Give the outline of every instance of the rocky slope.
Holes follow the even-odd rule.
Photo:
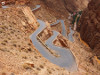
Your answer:
[[[87,9],[85,9],[80,20],[78,24],[78,28],[77,29],[80,33],[81,39],[87,43],[90,47],[92,50],[91,50],[93,57],[92,58],[92,62],[95,67],[100,70],[100,0],[95,0],[97,1],[93,0],[89,3],[89,4]]]
[[[13,4],[18,5],[23,5],[31,3],[30,2],[30,0],[1,0],[0,2],[5,2],[5,5]]]
[[[47,15],[50,14],[50,15],[55,17],[58,18],[64,18],[68,17],[68,13],[71,12],[77,11],[78,10],[82,10],[87,7],[87,5],[89,1],[90,0],[83,0],[85,1],[81,0],[61,0],[57,1],[53,0],[1,0],[2,3],[2,1],[6,3],[4,4],[10,4],[23,5],[27,5],[31,7],[35,7],[36,3],[37,4],[43,5],[44,9],[45,10],[49,12],[47,12],[44,14],[46,15],[46,13],[48,14]],[[44,16],[44,17],[48,18],[49,16],[48,17],[46,16]]]
[[[37,0],[32,0],[30,3],[31,6],[38,4],[43,5],[42,7],[45,11],[46,9],[46,14],[45,12],[44,10],[45,15],[44,13],[44,17],[48,18],[55,17],[57,19],[61,19],[59,18],[66,19],[64,18],[68,17],[69,12],[74,12],[75,11],[82,10],[87,7],[87,5],[89,1],[90,0],[83,0],[85,1],[81,0],[58,0],[60,1],[52,0],[41,0],[35,1]],[[48,17],[48,16],[49,15],[45,16],[47,14],[52,15]]]
[[[43,57],[33,45],[29,38],[30,34],[31,34],[38,28],[39,24],[37,23],[36,18],[43,20],[48,22],[51,23],[55,21],[60,18],[61,19],[65,19],[67,22],[68,13],[74,11],[74,9],[77,10],[81,9],[81,10],[85,8],[88,0],[83,0],[85,1],[79,0],[76,1],[76,2],[72,0],[64,0],[60,1],[60,0],[58,2],[53,0],[31,0],[29,4],[28,5],[26,0],[16,0],[19,2],[15,3],[15,2],[12,4],[20,5],[18,4],[23,5],[25,4],[31,7],[31,9],[35,8],[35,5],[39,4],[41,7],[40,9],[32,13],[29,7],[18,6],[18,7],[14,6],[7,9],[0,9],[0,51],[0,75],[13,75],[13,74],[17,75],[21,74],[20,75],[24,74],[27,75],[64,75],[100,75],[100,64],[98,64],[99,60],[98,61],[99,57],[95,56],[94,55],[91,51],[91,49],[86,45],[88,44],[84,45],[80,41],[80,37],[78,37],[78,34],[74,34],[75,42],[71,42],[63,36],[61,34],[55,39],[53,43],[57,46],[68,48],[71,50],[74,55],[75,56],[78,67],[78,71],[74,72],[69,72],[66,70],[53,64]],[[47,26],[39,35],[39,36],[42,41],[42,42],[48,39],[52,34],[52,33],[51,29],[56,30],[60,32],[61,30],[60,31],[61,26],[59,25],[60,28],[55,28],[57,25],[56,26],[51,28],[49,24],[47,24]],[[65,22],[66,24],[66,26],[71,24]],[[82,4],[84,6],[79,6]],[[7,0],[7,1],[11,1],[12,0]],[[8,2],[9,5],[10,2]],[[84,17],[86,14],[84,15],[83,13]],[[22,2],[25,1],[24,3]],[[96,0],[98,1],[100,0]]]
[[[82,39],[88,44],[89,44],[90,47],[95,50],[97,55],[100,55],[100,0],[95,0],[97,1],[93,0],[89,3],[88,7],[83,13],[78,26],[79,31]]]
[[[82,10],[87,7],[87,5],[89,1],[90,0],[83,0],[85,1],[81,0],[58,0],[60,1],[52,0],[6,0],[8,1],[4,0],[1,0],[3,1],[7,1],[6,2],[6,4],[10,5],[8,4],[12,5],[10,4],[21,5],[28,5],[32,9],[36,7],[36,5],[41,5],[41,8],[38,10],[32,13],[34,13],[36,17],[36,18],[46,21],[50,22],[48,23],[52,23],[56,22],[57,19],[61,19],[65,20],[66,25],[65,26],[67,30],[69,25],[68,24],[68,19],[69,13],[80,10]],[[59,29],[59,32],[61,32],[60,27],[62,26],[57,26],[59,27],[56,29],[53,25],[52,29],[53,27],[53,30],[56,30]]]
[[[30,40],[29,38],[30,34],[31,34],[37,29],[39,25],[35,17],[31,11],[29,7],[10,7],[12,8],[4,9],[0,9],[0,75],[32,75],[55,75],[62,74],[66,75],[69,73],[64,69],[59,67],[51,63],[43,57],[33,45]]]

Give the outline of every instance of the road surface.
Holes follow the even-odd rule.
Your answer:
[[[40,8],[41,6],[40,5],[36,5],[36,8],[32,9],[32,11],[34,11]]]
[[[70,71],[76,71],[77,70],[77,66],[75,62],[75,58],[74,57],[70,51],[71,50],[64,49],[66,48],[61,48],[53,45],[52,42],[54,38],[55,40],[55,38],[58,34],[58,32],[54,31],[52,32],[54,32],[53,36],[48,39],[48,41],[46,41],[47,46],[48,46],[54,50],[58,52],[57,53],[61,54],[60,55],[60,57],[56,57],[52,55],[49,51],[49,50],[46,49],[37,39],[38,34],[43,30],[46,28],[45,22],[41,21],[42,20],[37,20],[40,24],[39,28],[30,36],[31,39],[33,44],[42,55],[51,62],[52,62],[52,63],[65,68]]]

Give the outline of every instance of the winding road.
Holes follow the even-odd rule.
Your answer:
[[[7,6],[2,6],[3,9],[10,8]]]
[[[66,37],[67,39],[66,31],[65,27],[64,20],[58,20],[54,23],[49,25],[52,25],[50,26],[58,24],[60,21],[62,25],[62,35]]]
[[[49,50],[46,49],[37,39],[38,34],[43,30],[46,28],[45,22],[41,21],[42,20],[37,20],[40,24],[40,26],[30,37],[32,41],[32,42],[37,49],[38,49],[41,54],[51,62],[55,64],[65,68],[70,71],[76,71],[77,69],[77,67],[74,56],[71,54],[73,53],[69,52],[71,51],[64,48],[58,47],[53,45],[52,42],[59,33],[55,31],[53,31],[54,35],[49,38],[46,42],[46,45],[52,49],[56,51],[57,51],[58,54],[60,54],[60,57],[56,57],[52,55],[49,51]]]
[[[69,27],[70,31],[70,32],[67,37],[66,32],[67,34],[67,32],[65,28],[64,20],[58,20],[54,23],[49,25],[52,25],[50,26],[58,24],[60,21],[62,25],[62,35],[72,42],[74,42],[73,36],[74,32],[71,28],[72,27]]]
[[[57,57],[51,54],[48,49],[44,46],[43,47],[42,42],[41,44],[37,38],[38,34],[46,28],[45,22],[41,20],[37,20],[38,22],[39,24],[40,22],[40,25],[38,29],[34,32],[32,33],[34,34],[30,35],[30,39],[31,39],[33,44],[42,55],[47,59],[54,64],[59,65],[57,66],[63,67],[70,71],[76,71],[77,69],[77,65],[75,61],[75,59],[73,55],[69,49],[58,47],[54,45],[53,44],[54,39],[59,35],[59,33],[55,31],[53,31],[53,35],[46,41],[45,45],[50,48],[50,49],[55,51],[58,55],[59,55],[61,56]],[[66,35],[64,21],[62,20],[57,20],[57,23],[54,24],[56,24],[60,22],[62,23],[63,28],[62,31],[63,29],[62,33],[65,37]],[[33,11],[38,9],[39,8],[41,7],[38,7],[33,10]],[[54,25],[53,23],[52,25]]]
[[[32,11],[34,11],[40,8],[41,6],[40,5],[36,5],[36,8],[32,9]]]
[[[68,40],[71,40],[69,41],[74,42],[73,33],[74,35],[74,30],[70,29],[72,28],[70,27],[69,26],[70,32],[68,35]]]
[[[73,55],[69,49],[64,48],[55,46],[53,43],[53,42],[55,39],[59,34],[57,31],[53,31],[53,36],[52,36],[46,41],[46,45],[50,48],[56,51],[60,56],[61,57],[55,58],[56,59],[52,62],[55,63],[57,65],[62,66],[60,67],[64,67],[68,70],[77,70],[77,67],[74,56]]]

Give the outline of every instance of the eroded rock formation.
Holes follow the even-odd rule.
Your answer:
[[[53,31],[52,33],[50,25],[47,21],[46,23],[46,27],[47,26],[42,32],[40,32],[38,36],[39,36],[39,39],[40,37],[43,42],[47,40],[47,39],[53,35]]]
[[[93,49],[95,49],[96,53],[96,54],[100,55],[100,0],[93,0],[89,3],[88,7],[83,13],[78,26],[78,29],[80,33],[82,39],[89,44],[89,46]]]

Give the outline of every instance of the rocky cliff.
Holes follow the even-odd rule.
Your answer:
[[[79,31],[82,39],[89,44],[89,45],[92,49],[96,49],[95,50],[99,56],[100,54],[99,50],[100,52],[100,0],[93,0],[89,3],[88,7],[83,13],[78,26]]]

